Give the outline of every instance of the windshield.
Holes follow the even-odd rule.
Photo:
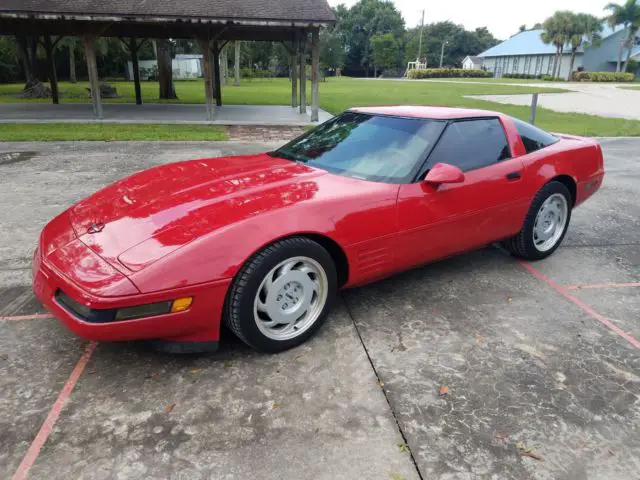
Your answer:
[[[272,153],[273,156],[300,162],[338,174],[366,180],[390,183],[409,183],[438,138],[447,122],[436,120],[403,118],[371,115],[352,112],[347,112],[323,124]]]

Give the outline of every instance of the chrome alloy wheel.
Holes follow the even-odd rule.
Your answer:
[[[259,287],[254,302],[254,316],[256,324],[261,333],[271,339],[281,341],[292,339],[300,335],[311,327],[321,315],[327,300],[328,284],[327,274],[319,263],[311,258],[301,256],[287,259],[281,262],[266,275]]]
[[[563,194],[555,193],[548,197],[541,206],[536,216],[533,229],[533,239],[536,249],[541,252],[545,252],[553,248],[562,236],[566,226],[568,215],[568,207],[567,200]]]

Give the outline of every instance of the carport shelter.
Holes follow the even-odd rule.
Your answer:
[[[334,16],[326,0],[106,0],[102,1],[82,0],[3,0],[0,5],[0,34],[43,37],[49,63],[53,102],[58,103],[57,84],[53,62],[53,50],[57,41],[52,41],[51,37],[78,36],[83,38],[89,75],[94,116],[97,120],[103,117],[96,60],[95,41],[99,36],[126,38],[132,57],[137,103],[141,103],[137,56],[138,39],[155,38],[196,38],[200,43],[204,59],[204,76],[207,119],[214,120],[216,107],[222,105],[220,81],[219,53],[228,41],[256,40],[282,42],[290,52],[292,72],[291,107],[300,107],[300,113],[306,113],[306,54],[309,35],[311,39],[312,87],[311,98],[311,121],[318,121],[319,95],[319,28],[334,22]]]

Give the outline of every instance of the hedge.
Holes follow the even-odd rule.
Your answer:
[[[542,75],[522,74],[514,73],[516,74],[506,74],[502,75],[502,78],[519,79],[540,79]]]
[[[544,74],[540,76],[543,81],[558,82],[566,82],[567,80],[563,78],[558,78],[548,74]]]
[[[411,79],[438,78],[467,78],[471,77],[482,78],[489,78],[494,77],[492,73],[487,71],[457,68],[430,68],[426,69],[415,69],[409,71],[408,76]]]
[[[600,72],[592,72],[583,71],[573,73],[573,80],[578,81],[603,82],[633,82],[636,76],[632,73]]]

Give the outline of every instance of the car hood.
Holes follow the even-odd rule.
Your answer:
[[[203,159],[165,165],[141,172],[107,187],[77,204],[69,210],[69,218],[76,236],[91,249],[112,265],[122,265],[132,271],[138,271],[197,238],[244,218],[311,198],[316,183],[308,181],[327,172],[264,154],[257,155]]]

